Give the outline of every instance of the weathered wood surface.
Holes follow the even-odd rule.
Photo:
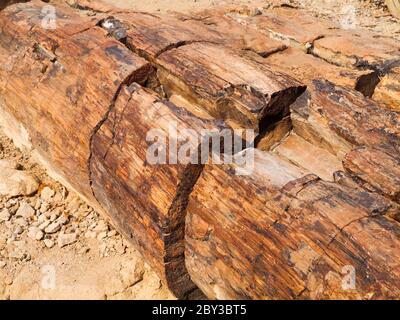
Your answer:
[[[16,139],[26,140],[50,170],[110,218],[113,224],[136,246],[158,273],[165,284],[179,297],[184,297],[198,286],[211,298],[348,298],[371,299],[400,297],[399,194],[400,122],[396,99],[398,43],[390,39],[372,45],[373,35],[341,31],[328,22],[314,18],[299,9],[280,7],[262,10],[225,8],[189,15],[162,16],[116,9],[99,1],[75,0],[71,6],[64,5],[62,0],[52,1],[57,11],[57,29],[42,29],[42,9],[46,2],[34,0],[27,3],[12,5],[0,12],[0,124]],[[247,172],[236,165],[148,163],[147,152],[152,143],[147,138],[152,128],[168,135],[171,124],[198,133],[211,128],[220,140],[218,131],[223,128],[256,129],[255,170],[248,175],[234,175],[236,169],[242,174]],[[356,289],[342,288],[343,266],[352,266],[356,274]],[[192,150],[210,149],[209,140],[191,140],[180,135],[179,147],[189,141]]]
[[[186,128],[196,130],[211,128],[213,124],[195,117],[168,102],[158,101],[158,95],[138,89],[129,97],[125,86],[132,83],[145,84],[150,73],[150,64],[129,50],[118,41],[108,36],[106,31],[96,26],[96,21],[90,18],[84,18],[68,7],[57,7],[59,18],[56,22],[63,27],[52,32],[42,29],[40,16],[43,3],[38,0],[28,4],[11,7],[2,12],[0,19],[1,32],[0,39],[1,46],[0,91],[5,104],[2,108],[27,129],[32,144],[47,164],[75,189],[97,207],[109,214],[113,222],[131,239],[177,296],[183,296],[194,287],[184,269],[183,254],[183,230],[181,210],[185,208],[185,197],[196,180],[197,168],[186,169],[174,166],[146,166],[146,133],[152,127],[166,130],[172,121]],[[127,131],[137,134],[133,136],[128,135]],[[153,184],[157,179],[159,188]],[[220,125],[215,122],[214,129]],[[139,192],[144,198],[138,197]]]
[[[195,43],[171,50],[159,56],[158,63],[162,69],[159,76],[166,89],[178,92],[189,100],[195,100],[199,105],[204,105],[210,115],[218,119],[222,119],[235,128],[251,128],[259,132],[262,125],[263,120],[269,116],[288,113],[288,108],[305,89],[300,83],[280,72],[268,66],[262,66],[232,53],[228,50],[215,45],[202,43]],[[167,72],[168,76],[164,77],[163,69]]]
[[[316,176],[307,174],[280,157],[256,150],[254,173],[247,176],[235,175],[236,166],[206,166],[195,189],[189,205],[186,235],[186,264],[193,279],[209,297],[221,299],[249,299],[344,298],[393,298],[399,295],[399,224],[385,216],[398,211],[397,205],[371,193],[355,190],[319,180]],[[352,265],[356,271],[356,286],[354,290],[342,289],[342,267]],[[214,197],[207,197],[212,192]]]
[[[30,3],[12,6],[3,11],[0,17],[0,51],[1,57],[0,80],[0,93],[7,106],[7,110],[28,130],[33,147],[72,185],[87,198],[92,199],[87,162],[90,154],[90,141],[93,130],[102,119],[109,109],[121,84],[129,79],[143,84],[146,79],[149,66],[148,62],[132,53],[117,41],[108,37],[105,31],[95,26],[96,22],[80,16],[68,7],[59,7],[57,23],[59,27],[55,31],[41,28],[41,11],[44,4],[40,1],[34,1]]]
[[[395,111],[400,112],[400,66],[394,68],[387,74],[382,78],[380,82],[377,86],[374,92],[373,99],[382,105],[386,107]]]
[[[309,86],[314,79],[321,78],[326,79],[335,84],[359,91],[365,95],[370,97],[374,92],[375,87],[379,81],[379,72],[372,70],[360,70],[337,66],[329,63],[310,54],[307,54],[296,48],[291,48],[269,56],[263,62],[277,68],[283,72],[290,74],[303,83],[307,84]]]
[[[211,143],[206,136],[202,142],[195,136],[185,136],[178,130],[176,134],[179,139],[175,147],[166,140],[170,138],[170,130],[171,124],[179,130],[191,129],[200,135],[203,130],[217,131],[224,127],[216,121],[209,121],[200,119],[167,101],[160,100],[156,94],[149,92],[138,85],[133,84],[129,88],[124,87],[107,119],[93,137],[92,157],[90,162],[92,187],[97,199],[115,220],[121,230],[140,248],[147,260],[161,272],[168,285],[176,295],[181,296],[195,287],[191,282],[185,268],[184,257],[184,211],[191,191],[202,169],[202,165],[198,160],[201,154],[201,148]],[[159,144],[163,143],[161,136],[165,138],[164,145],[170,153],[171,148],[175,148],[181,153],[181,146],[186,145],[187,149],[199,151],[198,156],[193,152],[187,156],[188,164],[167,165],[167,161],[173,161],[169,156],[156,163],[148,163],[147,152],[154,136],[149,140],[147,136],[150,131],[156,129]]]

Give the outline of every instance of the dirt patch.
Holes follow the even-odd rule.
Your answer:
[[[174,299],[173,295],[162,285],[159,278],[145,263],[141,255],[92,209],[64,187],[47,176],[44,169],[32,161],[29,154],[23,153],[14,146],[11,140],[0,134],[0,165],[11,164],[16,167],[18,172],[23,172],[40,181],[38,191],[31,196],[0,196],[0,299]]]

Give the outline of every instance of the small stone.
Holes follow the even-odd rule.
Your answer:
[[[19,235],[23,233],[23,229],[19,226],[17,226],[14,231],[15,236],[16,235]]]
[[[26,219],[32,218],[35,214],[35,210],[28,204],[26,202],[22,202],[19,208],[16,213],[16,217],[22,217]]]
[[[85,234],[85,238],[91,239],[92,237],[93,239],[96,238],[97,234],[96,232],[91,231],[87,231]]]
[[[107,231],[102,231],[104,232],[100,232],[97,237],[98,240],[102,240],[106,238],[107,238]]]
[[[26,196],[34,194],[39,189],[39,184],[35,177],[23,171],[13,169],[5,168],[0,169],[0,196],[4,196],[13,197],[25,195]]]
[[[27,227],[28,225],[28,223],[25,218],[21,217],[20,217],[16,219],[14,223],[15,224],[21,227]]]
[[[61,229],[61,224],[57,221],[56,221],[52,223],[47,227],[46,227],[44,231],[47,233],[55,233]]]
[[[117,231],[115,230],[111,230],[113,231],[108,232],[108,237],[113,237],[117,235]]]
[[[37,227],[30,227],[28,230],[28,234],[27,232],[28,237],[32,239],[36,239],[36,236],[38,232],[42,232],[42,230],[41,230]]]
[[[80,200],[77,196],[70,194],[67,199],[67,207],[70,212],[74,212],[78,210],[80,208],[81,204]]]
[[[71,234],[60,234],[58,237],[58,246],[61,248],[65,246],[69,245],[77,241],[77,235],[74,233]]]
[[[5,209],[1,211],[0,214],[0,221],[9,221],[11,217],[11,215],[8,209]]]
[[[45,230],[51,223],[51,221],[49,220],[45,220],[45,221],[41,223],[38,227],[40,230]]]
[[[56,213],[52,213],[49,220],[52,222],[54,222],[58,217]]]
[[[5,267],[7,264],[5,261],[0,261],[0,269]]]
[[[97,225],[94,229],[94,231],[99,232],[109,231],[108,230],[109,228],[107,223],[103,220],[100,220]]]
[[[67,214],[63,213],[65,214],[63,214],[58,218],[57,222],[61,224],[62,225],[64,225],[68,223],[69,222],[69,218]]]
[[[50,239],[46,239],[43,241],[46,247],[48,248],[52,248],[54,245],[54,241]]]
[[[19,169],[20,167],[18,163],[14,160],[6,159],[1,159],[0,162],[0,169]]]
[[[39,212],[43,214],[47,212],[48,212],[48,211],[50,207],[50,206],[47,202],[43,202],[41,205],[40,210],[39,208]]]
[[[38,241],[42,240],[44,237],[44,232],[41,230],[39,230],[36,234],[35,239]]]
[[[9,199],[11,200],[7,201],[6,206],[6,208],[10,208],[18,204],[18,200],[16,199]]]
[[[49,220],[48,219],[44,214],[42,214],[38,216],[38,218],[37,222],[42,223]]]
[[[40,208],[42,204],[40,200],[41,199],[37,199],[34,207],[35,209],[35,210],[39,211]]]
[[[45,187],[41,192],[40,196],[41,198],[42,199],[46,201],[51,200],[55,194],[55,191],[48,187]]]

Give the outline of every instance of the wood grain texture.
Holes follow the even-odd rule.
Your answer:
[[[160,100],[155,93],[150,92],[133,83],[130,87],[124,87],[108,117],[94,137],[92,147],[91,169],[94,193],[104,207],[116,220],[120,229],[130,238],[157,270],[169,287],[178,297],[182,297],[189,291],[195,288],[186,271],[184,261],[184,238],[185,210],[190,193],[203,167],[199,158],[203,149],[208,150],[212,141],[207,137],[198,138],[195,134],[201,135],[205,130],[214,131],[216,136],[224,125],[216,121],[202,120],[167,101]],[[148,152],[156,137],[148,136],[150,130],[157,130],[157,142],[161,144],[157,149],[160,153],[169,152],[161,163],[149,163]],[[172,164],[173,158],[169,156],[173,147],[181,158],[182,146],[193,151],[187,155],[188,165],[180,163]],[[171,137],[171,125],[177,128],[177,145],[167,140]],[[183,130],[194,130],[183,139]]]
[[[400,209],[394,203],[364,191],[359,191],[319,180],[316,176],[303,173],[295,166],[281,158],[256,150],[255,170],[250,176],[239,176],[235,174],[237,168],[230,166],[206,166],[196,186],[188,208],[186,236],[186,265],[194,280],[208,297],[222,299],[274,299],[373,298],[393,298],[399,295],[399,243],[398,236],[400,229],[396,222],[384,216]],[[348,265],[353,266],[356,273],[356,289],[348,290],[342,287],[342,268]],[[278,169],[272,171],[271,162]],[[214,198],[206,197],[213,192]]]
[[[285,74],[278,71],[267,65],[261,65],[233,53],[228,49],[216,45],[201,43],[195,43],[171,50],[160,55],[158,61],[161,70],[167,70],[168,77],[161,81],[167,89],[179,92],[189,100],[193,100],[204,106],[208,113],[218,119],[224,120],[234,128],[250,128],[259,132],[264,119],[279,114],[287,114],[289,105],[305,90],[305,86]]]
[[[121,83],[128,80],[142,82],[146,79],[149,65],[146,61],[131,52],[114,39],[108,38],[104,30],[95,26],[95,22],[88,18],[83,18],[67,7],[60,7],[57,12],[60,17],[57,21],[59,28],[52,30],[43,29],[41,25],[41,11],[44,3],[39,1],[9,7],[2,12],[0,19],[0,52],[1,56],[0,81],[0,92],[7,105],[9,111],[28,131],[35,149],[50,162],[53,167],[82,194],[92,200],[87,163],[90,153],[89,146],[92,133],[95,127],[107,113]]]
[[[8,6],[0,12],[0,123],[10,120],[10,133],[16,139],[29,137],[28,143],[41,157],[47,167],[100,211],[133,243],[176,296],[182,298],[199,286],[209,298],[248,299],[375,299],[400,297],[399,231],[400,118],[395,106],[396,43],[389,38],[373,44],[376,35],[342,31],[323,20],[310,17],[305,11],[286,7],[272,7],[268,9],[224,8],[192,15],[157,15],[117,9],[98,1],[84,0],[65,1],[52,0],[57,16],[55,29],[45,29],[42,23],[44,1],[33,1]],[[223,128],[230,132],[232,128],[253,129],[260,134],[255,141],[256,150],[249,148],[237,154],[237,158],[254,153],[254,170],[234,164],[204,165],[198,157],[199,152],[210,149],[212,140],[201,134],[207,129],[221,143]],[[167,137],[171,135],[171,124],[177,127],[178,149],[187,161],[174,163],[168,153],[175,147]],[[168,150],[164,161],[152,163],[148,152],[155,149],[153,132],[157,129],[161,149],[156,148],[158,156]],[[344,273],[350,265],[355,273],[356,285],[353,289],[343,288]]]
[[[379,103],[383,106],[387,107],[387,108],[395,111],[400,112],[400,66],[394,68],[382,78],[380,82],[377,86],[374,92],[373,99]]]

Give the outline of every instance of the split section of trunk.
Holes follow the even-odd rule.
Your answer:
[[[399,261],[399,224],[387,216],[391,216],[399,210],[396,204],[378,195],[323,181],[276,155],[255,150],[255,163],[253,172],[238,166],[206,166],[193,193],[188,209],[186,236],[186,265],[195,282],[210,298],[227,299],[291,299],[356,298],[360,299],[377,298],[393,298],[399,295],[400,268]],[[206,195],[211,193],[215,196],[211,198]],[[249,148],[243,152],[254,152]]]
[[[166,100],[161,100],[156,93],[141,86],[148,82],[152,68],[149,62],[135,54],[97,25],[98,19],[65,6],[57,6],[57,29],[45,29],[42,23],[42,9],[47,4],[39,0],[7,7],[0,14],[0,86],[2,125],[10,135],[22,126],[27,136],[23,143],[34,151],[57,178],[86,198],[94,207],[108,215],[114,225],[128,237],[159,274],[161,278],[178,297],[182,297],[195,288],[186,271],[184,261],[184,213],[190,192],[202,169],[200,160],[201,150],[208,150],[212,140],[209,135],[201,136],[206,131],[216,135],[224,124],[220,122],[200,118]],[[185,141],[178,140],[175,147],[181,159],[188,156],[186,164],[174,164],[169,158],[150,164],[146,153],[157,142],[146,136],[154,130],[168,136],[170,125],[174,125],[180,130],[190,130]],[[155,155],[173,147],[160,141]]]
[[[120,230],[133,241],[150,263],[159,271],[171,290],[178,296],[182,297],[195,288],[185,268],[184,257],[184,237],[185,211],[189,196],[202,170],[201,158],[202,152],[208,152],[214,134],[218,137],[222,124],[201,119],[167,101],[159,100],[156,94],[135,84],[123,88],[114,107],[93,138],[92,155],[90,162],[92,186],[95,195],[104,208],[115,220]],[[184,156],[187,160],[187,165],[182,164]],[[176,141],[170,140],[176,137]]]

